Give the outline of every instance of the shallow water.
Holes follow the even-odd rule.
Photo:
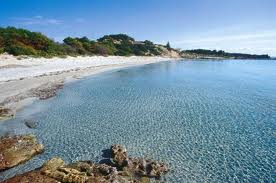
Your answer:
[[[172,171],[166,176],[167,182],[276,182],[276,172],[275,168],[276,158],[276,62],[272,61],[177,61],[173,62],[165,62],[113,71],[89,77],[67,85],[53,98],[46,101],[39,101],[28,107],[18,114],[16,119],[0,123],[0,134],[13,133],[34,133],[45,146],[45,152],[24,164],[0,174],[0,180],[37,167],[50,157],[59,156],[69,162],[77,160],[90,160],[99,161],[101,157],[101,150],[108,148],[111,144],[118,143],[124,144],[132,156],[144,156],[164,161],[170,164]],[[38,128],[31,130],[24,126],[23,119],[36,119],[39,123]]]

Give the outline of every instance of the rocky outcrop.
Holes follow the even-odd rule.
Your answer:
[[[128,157],[126,149],[123,146],[119,145],[113,145],[112,147],[111,145],[112,155],[112,159],[116,166],[122,169],[126,172],[130,173],[134,175],[138,175],[140,177],[152,177],[156,178],[160,177],[168,172],[169,170],[168,166],[166,164],[155,161],[137,157]]]
[[[113,160],[113,161],[115,164],[116,165],[120,168],[126,167],[128,164],[129,159],[128,157],[126,148],[120,145],[112,145],[111,148],[111,156]]]
[[[39,144],[36,139],[33,135],[22,135],[24,136],[7,137],[0,139],[0,171],[3,170],[13,167],[30,159],[34,156],[42,152],[43,150],[43,145]]]
[[[15,112],[12,110],[8,108],[0,106],[0,120],[3,120],[8,119],[15,116]]]
[[[64,183],[106,183],[110,182],[117,183],[150,183],[150,178],[158,178],[168,172],[168,168],[165,164],[150,160],[146,160],[142,158],[132,158],[127,156],[127,151],[123,146],[119,145],[113,145],[110,150],[111,154],[110,157],[113,163],[109,164],[100,164],[94,163],[90,161],[81,161],[73,163],[66,165],[62,159],[58,158],[54,158],[48,161],[40,168],[36,170],[29,172],[25,174],[16,176],[8,180],[4,181],[4,183],[24,183],[28,182],[37,183],[43,182],[44,183],[55,183],[59,182]]]
[[[169,171],[168,166],[163,163],[160,163],[156,161],[152,160],[147,160],[143,158],[129,158],[128,165],[126,168],[128,172],[134,172],[136,175],[149,177],[153,177],[157,178],[160,177],[165,174]]]

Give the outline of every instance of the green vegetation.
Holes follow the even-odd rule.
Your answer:
[[[64,54],[67,54],[66,51],[65,47],[53,41],[40,33],[32,32],[29,31],[24,29],[17,29],[13,27],[8,27],[6,28],[0,28],[0,52],[6,52],[13,55],[23,55],[44,56],[56,56]]]
[[[97,40],[91,40],[86,37],[78,38],[74,38],[68,37],[64,39],[63,43],[58,43],[48,38],[42,34],[37,32],[33,32],[23,29],[19,29],[12,27],[5,28],[0,28],[0,53],[6,52],[15,56],[22,55],[28,55],[40,57],[41,56],[46,57],[61,56],[72,55],[70,56],[87,55],[112,55],[129,56],[133,55],[146,56],[153,56],[162,54],[162,49],[160,49],[160,45],[156,45],[149,41],[136,41],[132,38],[125,34],[109,35],[103,37]]]
[[[64,39],[63,43],[58,43],[38,32],[33,32],[23,29],[19,29],[14,27],[0,28],[0,54],[6,52],[15,56],[22,55],[27,55],[37,57],[51,57],[55,56],[64,57],[68,55],[72,56],[85,55],[110,55],[129,56],[133,55],[142,56],[155,56],[166,55],[168,56],[172,53],[182,56],[184,58],[213,58],[211,57],[238,59],[270,59],[269,55],[255,55],[235,53],[229,53],[222,51],[198,49],[196,50],[186,50],[181,52],[172,48],[171,47],[169,42],[165,45],[158,45],[148,40],[142,41],[137,41],[133,38],[125,34],[107,35],[97,40],[91,40],[86,37],[78,38],[74,38],[68,37]]]
[[[204,57],[202,58],[211,57],[225,58],[240,59],[270,59],[270,56],[268,55],[254,55],[250,54],[234,53],[228,53],[221,50],[217,51],[218,50],[212,50],[200,49],[196,49],[194,50],[188,50],[182,51],[182,55],[192,55],[195,57]]]
[[[167,42],[166,47],[168,50],[171,50],[171,47],[169,42]]]
[[[123,34],[119,34],[117,35],[111,35],[105,36],[99,39],[98,38],[98,42],[109,46],[112,50],[114,54],[115,55],[126,56],[133,55],[144,56],[148,56],[161,55],[162,53],[158,46],[147,40],[145,41],[136,41],[132,38],[127,35]]]

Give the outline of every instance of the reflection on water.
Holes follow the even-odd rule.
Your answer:
[[[38,167],[46,160],[54,156],[60,156],[69,162],[77,160],[100,160],[101,150],[108,148],[111,144],[118,143],[124,144],[133,156],[144,156],[165,161],[170,164],[172,171],[167,176],[168,182],[227,182],[231,181],[250,182],[275,182],[275,167],[276,95],[276,62],[263,61],[182,61],[178,62],[165,62],[110,72],[90,77],[68,85],[54,98],[44,101],[39,101],[20,112],[17,118],[0,124],[0,131],[2,135],[8,131],[12,133],[35,133],[45,146],[45,152],[24,164],[0,174],[4,178]],[[22,122],[26,118],[34,119],[39,122],[38,129],[27,129]]]

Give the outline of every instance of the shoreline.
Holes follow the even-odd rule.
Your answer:
[[[133,56],[129,57],[113,56],[106,57],[100,56],[78,57],[56,58],[47,59],[45,58],[25,58],[21,60],[11,55],[0,55],[0,85],[1,89],[0,94],[0,106],[13,110],[15,113],[26,106],[31,104],[36,100],[41,99],[43,100],[55,96],[57,91],[62,88],[63,85],[85,77],[108,71],[130,67],[143,65],[165,61],[176,60],[180,58],[160,57],[155,57]]]

